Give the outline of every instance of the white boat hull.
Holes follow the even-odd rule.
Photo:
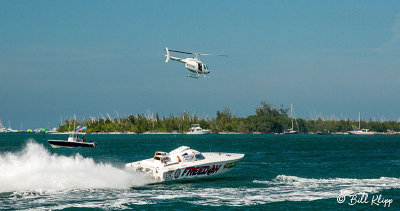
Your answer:
[[[207,158],[211,158],[216,161],[212,162],[203,160],[199,161],[191,162],[185,162],[179,163],[161,168],[150,166],[152,165],[146,165],[146,163],[151,163],[153,159],[152,158],[145,160],[126,164],[126,168],[145,173],[149,175],[156,182],[160,182],[169,181],[190,179],[201,178],[209,177],[225,173],[229,171],[238,164],[238,163],[244,156],[244,154],[230,153],[202,153]]]
[[[73,141],[55,140],[48,140],[49,144],[54,148],[68,148],[85,147],[95,147],[97,146],[96,142],[77,142]]]
[[[369,129],[361,129],[363,130],[358,130],[348,131],[349,134],[356,135],[374,135],[374,132],[370,132]]]
[[[284,134],[296,134],[300,133],[297,131],[292,130],[288,131],[284,131]]]
[[[162,181],[170,181],[174,180],[191,179],[200,178],[213,176],[225,173],[229,171],[235,166],[236,166],[239,161],[240,160],[235,160],[237,161],[232,161],[213,163],[201,165],[187,167],[174,170],[174,169],[168,171],[164,171],[162,177]]]
[[[348,131],[349,134],[356,135],[374,135],[374,133],[372,132],[366,132],[352,131]]]
[[[210,130],[202,130],[200,131],[191,131],[187,132],[187,134],[198,135],[205,134],[209,134],[210,132]]]

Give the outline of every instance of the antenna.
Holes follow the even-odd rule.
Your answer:
[[[70,116],[68,123],[68,131],[70,131],[70,126],[71,118]]]

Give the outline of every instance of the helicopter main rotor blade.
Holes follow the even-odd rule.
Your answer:
[[[168,51],[174,52],[186,54],[192,54],[192,55],[196,53],[187,52],[174,50],[170,50]]]
[[[197,54],[197,55],[210,56],[221,56],[226,57],[229,55],[225,55],[213,54],[199,54],[201,53]]]
[[[199,56],[197,55],[208,56],[220,56],[227,57],[227,55],[211,54],[205,54],[199,53],[193,52],[195,53],[191,52],[187,52],[174,50],[169,50],[169,51],[178,53],[189,54]]]

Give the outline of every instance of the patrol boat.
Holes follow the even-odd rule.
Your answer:
[[[187,146],[182,146],[168,153],[166,152],[155,152],[155,156],[152,158],[126,164],[126,168],[145,173],[152,177],[156,182],[160,182],[177,180],[209,177],[227,172],[237,165],[240,160],[244,157],[244,154],[215,152],[202,153]]]
[[[84,134],[82,133],[70,132],[67,141],[63,140],[48,140],[48,141],[53,148],[66,147],[66,148],[83,147],[95,147],[97,146],[96,142],[87,142],[83,140],[78,137],[78,134]]]

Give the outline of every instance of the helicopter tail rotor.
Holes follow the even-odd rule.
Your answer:
[[[165,58],[166,56],[165,63],[167,63],[171,57],[169,51],[167,47],[165,49],[166,53]]]

